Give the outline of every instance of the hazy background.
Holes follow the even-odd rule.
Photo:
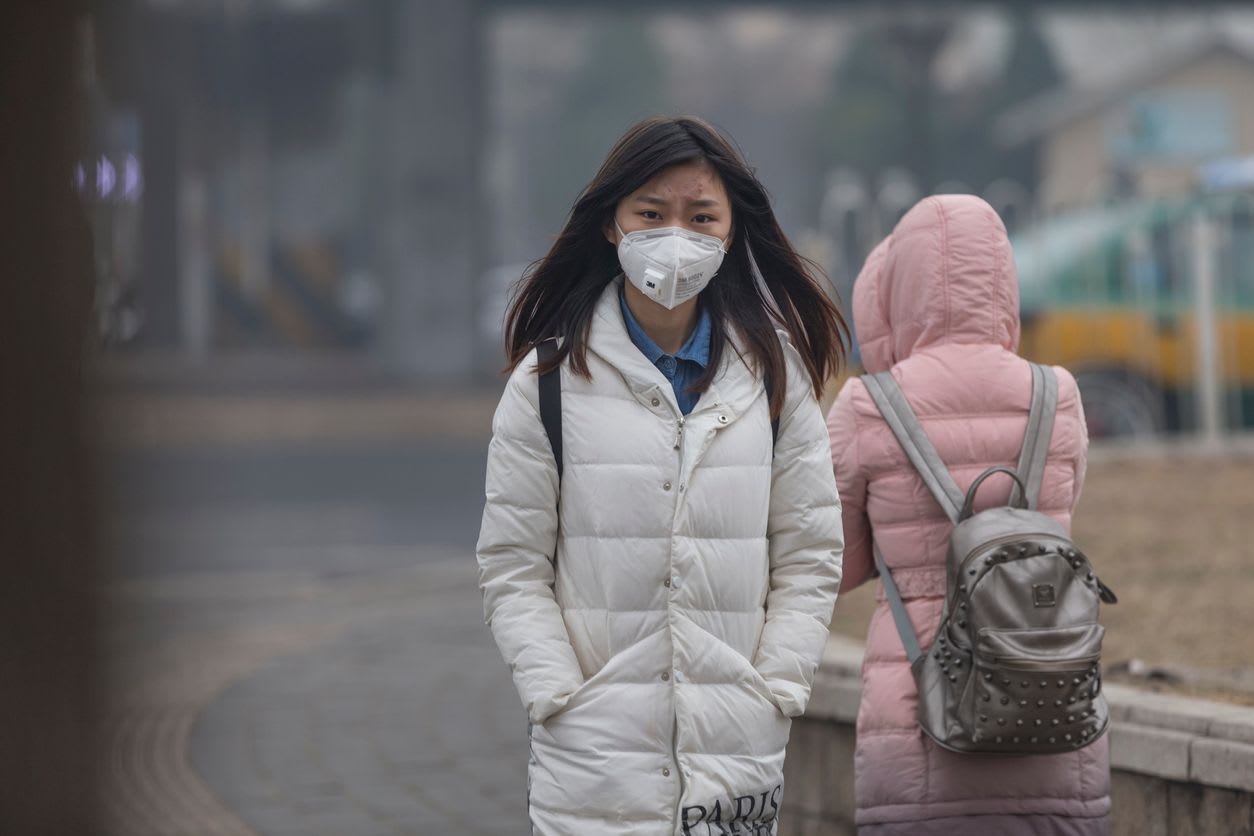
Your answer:
[[[106,797],[111,831],[121,833],[517,833],[523,794],[525,719],[483,623],[473,572],[486,447],[503,364],[501,321],[510,287],[545,250],[610,145],[634,120],[657,113],[695,113],[725,128],[759,172],[788,236],[827,271],[842,304],[865,255],[917,199],[934,192],[980,193],[1001,212],[1014,238],[1022,287],[1025,356],[1066,366],[1079,377],[1095,447],[1077,535],[1123,603],[1108,610],[1110,666],[1132,680],[1249,703],[1254,567],[1247,497],[1254,495],[1248,428],[1254,421],[1254,13],[1237,5],[1145,4],[600,3],[432,0],[131,0],[96,4],[79,16],[74,43],[77,94],[87,117],[71,179],[89,216],[94,240],[94,326],[88,352],[99,465],[99,530],[106,552]],[[838,605],[836,630],[858,637],[872,602],[866,590]]]
[[[1250,305],[1254,280],[1243,265],[1250,250],[1254,13],[1233,8],[952,5],[877,9],[857,4],[640,5],[544,3],[235,2],[112,4],[81,30],[82,93],[92,115],[76,180],[91,207],[96,235],[99,330],[119,373],[183,374],[245,366],[246,373],[345,365],[420,387],[486,385],[502,363],[500,324],[510,288],[559,230],[569,206],[616,137],[637,118],[656,113],[696,113],[723,127],[737,140],[774,195],[778,216],[797,245],[826,269],[843,300],[866,253],[916,199],[931,192],[974,192],[993,202],[1016,237],[1027,317],[1067,307],[1068,315],[1027,329],[1024,349],[1037,358],[1077,367],[1098,434],[1141,434],[1247,424],[1254,367],[1251,325],[1227,315]],[[1217,320],[1199,320],[1213,381],[1202,376],[1193,329],[1195,253],[1190,200],[1202,200],[1215,228]],[[1141,333],[1136,351],[1117,334]]]

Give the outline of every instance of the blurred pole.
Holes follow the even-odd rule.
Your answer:
[[[382,318],[382,348],[389,367],[416,380],[467,381],[475,368],[475,314],[481,259],[490,238],[483,224],[481,174],[481,113],[484,106],[480,67],[483,62],[480,3],[475,0],[428,0],[422,3],[396,4],[396,24],[386,47],[394,53],[394,70],[383,95],[379,163],[388,167],[379,181],[384,185],[379,214],[385,303]]]
[[[269,147],[265,98],[255,93],[257,66],[253,63],[260,50],[256,34],[254,0],[228,0],[225,11],[235,53],[239,75],[237,92],[242,96],[238,153],[238,227],[240,283],[243,293],[250,302],[263,306],[270,289],[271,218],[270,203]]]
[[[92,719],[95,711],[97,657],[95,590],[99,579],[91,525],[92,495],[82,383],[83,358],[90,321],[93,279],[90,232],[71,180],[79,150],[79,101],[75,88],[74,26],[85,9],[64,0],[8,0],[0,10],[0,171],[0,268],[3,272],[0,332],[5,336],[0,358],[0,448],[3,476],[0,500],[0,697],[0,833],[19,834],[97,834],[95,807],[96,743]]]
[[[211,247],[209,237],[208,187],[204,177],[197,172],[185,170],[180,173],[178,227],[180,330],[181,346],[188,357],[197,360],[204,360],[209,352],[213,328],[213,300]]]
[[[831,243],[832,263],[825,266],[836,290],[846,300],[850,299],[855,276],[867,253],[867,230],[874,222],[867,217],[870,212],[870,202],[860,174],[855,170],[841,167],[828,173],[827,184],[819,210],[819,229],[822,236]]]
[[[269,154],[267,138],[266,114],[250,107],[242,117],[239,156],[240,203],[239,226],[241,285],[246,296],[255,303],[263,304],[270,287],[271,216],[269,198],[271,188],[269,173]]]
[[[173,349],[179,344],[179,306],[176,277],[178,270],[178,175],[183,156],[179,148],[189,137],[186,101],[196,87],[188,66],[192,54],[186,34],[173,25],[167,9],[135,0],[96,0],[101,11],[99,25],[109,26],[109,35],[99,40],[99,47],[112,53],[112,87],[117,88],[123,101],[133,97],[141,125],[144,192],[140,214],[140,267],[136,290],[143,311],[144,323],[137,340],[144,348]]]
[[[1215,299],[1216,265],[1216,238],[1213,226],[1204,209],[1200,207],[1196,212],[1193,225],[1193,273],[1196,347],[1195,390],[1198,433],[1202,441],[1209,446],[1217,446],[1221,438],[1220,363],[1218,348],[1218,326]]]
[[[935,167],[933,106],[935,99],[932,75],[935,58],[948,37],[953,25],[954,13],[952,9],[932,10],[921,6],[901,12],[901,19],[888,27],[887,33],[903,56],[907,72],[906,130],[910,138],[908,162],[909,168],[924,193],[932,193],[934,186]]]

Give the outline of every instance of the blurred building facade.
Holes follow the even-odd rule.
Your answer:
[[[281,350],[360,350],[402,374],[420,379],[465,379],[474,367],[474,277],[479,273],[475,226],[479,208],[480,4],[455,0],[359,3],[261,1],[152,3],[130,0],[99,13],[92,47],[98,72],[85,91],[107,118],[141,126],[126,154],[138,163],[142,184],[141,219],[131,237],[111,249],[134,249],[131,292],[112,294],[129,302],[135,347],[204,357],[220,351]],[[93,171],[86,189],[111,204]]]
[[[1047,215],[1089,206],[1114,198],[1153,198],[1186,194],[1198,186],[1198,165],[1213,159],[1254,155],[1254,46],[1214,33],[1167,51],[1153,50],[1121,76],[1095,88],[1063,88],[1022,103],[999,119],[997,131],[1005,145],[1041,144],[1039,209]]]

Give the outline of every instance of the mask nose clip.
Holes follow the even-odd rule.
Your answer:
[[[725,239],[676,227],[640,230],[625,234],[615,217],[615,227],[621,236],[617,249],[620,263],[626,278],[645,295],[662,306],[671,309],[700,293],[716,273],[725,253]]]

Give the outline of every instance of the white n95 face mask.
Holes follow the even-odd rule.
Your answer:
[[[714,276],[721,264],[725,253],[723,239],[674,227],[635,231],[626,235],[615,222],[621,237],[617,250],[620,264],[626,276],[645,296],[670,310],[700,293]]]

